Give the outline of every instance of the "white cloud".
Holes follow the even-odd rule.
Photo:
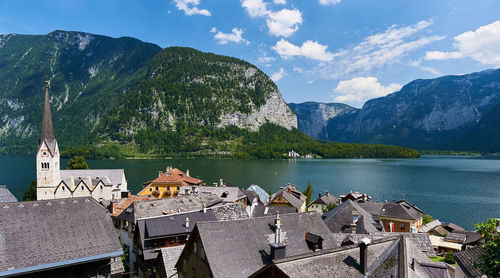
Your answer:
[[[295,66],[293,66],[293,71],[295,72],[302,73],[300,74],[304,73],[304,71],[301,67]]]
[[[210,31],[212,33],[216,33],[217,31],[216,27],[212,27]]]
[[[434,22],[424,20],[410,26],[400,27],[393,25],[383,32],[378,33],[367,37],[360,43],[349,48],[341,50],[333,54],[330,62],[326,65],[319,65],[313,69],[312,73],[321,75],[323,78],[334,79],[342,77],[352,73],[366,73],[373,69],[387,65],[400,62],[403,57],[416,50],[434,42],[444,39],[446,37],[440,36],[426,36],[416,37],[417,33],[428,28]]]
[[[302,23],[302,15],[300,11],[296,9],[292,10],[288,9],[283,9],[277,12],[270,12],[266,21],[266,23],[269,29],[269,33],[275,36],[280,36],[287,37],[295,33],[298,29],[298,25]]]
[[[496,66],[500,66],[500,21],[496,21],[490,24],[482,26],[473,31],[465,32],[455,37],[453,46],[458,50],[456,51],[449,52],[433,51],[426,52],[425,60],[434,60],[455,59],[470,58],[482,64]]]
[[[224,33],[220,31],[215,34],[214,37],[217,40],[219,44],[227,44],[228,42],[243,43],[247,44],[247,46],[250,42],[242,37],[243,31],[242,29],[235,27],[234,26],[231,33]]]
[[[287,74],[282,66],[279,71],[272,74],[271,79],[275,82],[279,81],[281,79],[285,76],[287,75]]]
[[[330,5],[337,4],[341,2],[341,0],[319,0],[319,3],[322,5]]]
[[[319,43],[314,41],[309,40],[303,43],[300,47],[293,44],[283,39],[279,40],[274,47],[273,45],[272,49],[278,53],[281,57],[286,59],[291,58],[296,56],[300,56],[320,61],[330,61],[334,58],[334,54],[327,51],[328,46]]]
[[[211,12],[205,9],[200,9],[197,7],[200,3],[200,0],[174,0],[176,7],[180,10],[184,11],[185,14],[190,16],[193,15],[200,15],[211,16]]]
[[[357,107],[361,107],[363,103],[372,98],[381,97],[393,92],[400,90],[402,86],[399,84],[393,83],[386,87],[379,83],[378,79],[374,77],[357,77],[349,80],[340,81],[334,91],[337,95],[334,99],[335,103],[336,102],[346,103]]]
[[[252,18],[268,16],[267,15],[269,12],[267,8],[267,3],[266,3],[261,0],[242,0],[242,7],[246,9],[249,14]]]
[[[273,11],[268,9],[268,3],[261,0],[241,0],[242,7],[246,9],[249,14],[251,18],[257,18],[262,17],[266,19],[266,24],[271,35],[278,36],[288,37],[294,33],[298,30],[299,26],[303,22],[302,13],[297,9],[282,9],[278,11]],[[274,4],[286,4],[286,0],[274,0]]]

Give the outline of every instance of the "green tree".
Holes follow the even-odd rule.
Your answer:
[[[479,261],[474,263],[474,267],[478,268],[481,272],[489,277],[497,277],[500,272],[500,236],[497,227],[499,225],[499,221],[493,218],[489,218],[486,222],[476,224],[475,227],[477,231],[482,237],[485,243],[478,248],[484,249],[484,254],[479,256]]]
[[[424,215],[422,220],[424,225],[430,223],[430,222],[434,221],[434,220],[431,215],[425,214],[427,215]]]
[[[35,180],[33,180],[26,191],[22,194],[23,201],[33,201],[37,200],[37,181]]]
[[[82,156],[75,156],[71,158],[67,165],[67,168],[65,169],[88,169],[88,165],[86,162],[84,157]]]
[[[324,213],[328,212],[332,210],[338,206],[338,204],[334,203],[330,203],[328,204],[327,205],[323,210],[322,209],[323,213]]]
[[[455,264],[455,260],[452,255],[452,254],[451,250],[450,252],[446,252],[444,257],[443,262],[450,264]]]
[[[309,181],[308,180],[308,185],[306,189],[303,193],[306,197],[306,206],[307,206],[311,203],[312,199],[312,195],[314,191],[312,183]]]

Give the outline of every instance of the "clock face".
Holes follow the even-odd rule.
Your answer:
[[[43,150],[42,155],[46,156],[48,154],[46,153],[48,152],[44,151]]]

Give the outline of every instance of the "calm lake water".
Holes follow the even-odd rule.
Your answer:
[[[404,198],[416,204],[427,213],[444,222],[450,221],[472,230],[474,223],[480,222],[490,217],[500,217],[500,158],[432,156],[426,156],[419,159],[369,159],[343,160],[339,159],[317,160],[193,160],[186,159],[176,160],[88,160],[90,168],[124,168],[128,181],[129,189],[134,193],[139,192],[142,183],[157,177],[158,171],[164,171],[166,166],[173,166],[182,170],[190,169],[191,176],[203,179],[208,185],[221,179],[244,188],[256,183],[267,190],[275,191],[287,183],[293,183],[303,190],[309,180],[314,185],[316,198],[318,192],[326,190],[337,196],[351,190],[369,193],[374,200],[391,200]],[[0,156],[0,184],[5,184],[20,199],[28,184],[36,177],[34,156]],[[66,165],[67,160],[62,160],[60,165]]]

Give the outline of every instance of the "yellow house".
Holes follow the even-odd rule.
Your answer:
[[[202,180],[194,178],[189,176],[189,170],[185,173],[176,168],[168,167],[165,173],[159,171],[159,176],[155,179],[147,182],[143,184],[143,189],[136,195],[143,196],[153,196],[157,198],[166,198],[170,197],[177,196],[181,187],[185,185],[202,185]]]

